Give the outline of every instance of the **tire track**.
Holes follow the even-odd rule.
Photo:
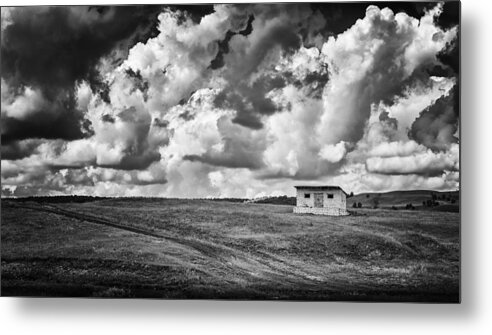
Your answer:
[[[19,207],[33,210],[38,211],[51,213],[83,221],[87,221],[93,223],[108,226],[135,233],[153,237],[157,238],[174,239],[171,237],[167,236],[139,228],[112,222],[108,220],[103,219],[91,215],[78,213],[62,209],[58,207],[45,205],[41,207],[25,206],[19,206]]]

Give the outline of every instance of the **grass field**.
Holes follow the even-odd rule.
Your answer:
[[[336,300],[459,302],[460,254],[459,234],[460,224],[459,213],[411,210],[357,209],[349,217],[332,217],[292,214],[292,206],[189,200],[157,199],[107,199],[78,203],[24,202],[2,199],[1,226],[1,287],[3,296],[63,296],[249,299]]]

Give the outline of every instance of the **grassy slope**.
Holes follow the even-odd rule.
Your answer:
[[[350,217],[329,217],[293,214],[291,206],[231,203],[202,200],[179,200],[109,199],[79,204],[44,204],[2,201],[1,253],[2,257],[2,295],[120,296],[125,297],[202,298],[364,300],[393,301],[457,301],[459,290],[459,214],[421,211],[358,210]]]
[[[428,200],[432,199],[432,194],[436,195],[438,199],[436,201],[443,205],[448,205],[459,206],[459,191],[445,192],[438,192],[426,190],[416,190],[414,191],[397,191],[382,193],[366,193],[358,194],[353,197],[347,199],[347,207],[351,207],[354,202],[361,202],[364,207],[372,207],[372,198],[379,198],[379,207],[404,206],[411,203],[414,206],[422,206],[422,202]],[[449,198],[454,198],[456,202],[453,204],[449,201],[446,200]],[[441,199],[444,195],[445,199]],[[440,208],[432,208],[437,210]]]

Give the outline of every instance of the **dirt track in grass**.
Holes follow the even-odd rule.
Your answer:
[[[108,199],[82,203],[54,203],[20,202],[2,199],[1,220],[2,295],[182,298],[331,300],[408,301],[457,302],[459,297],[459,213],[421,211],[359,210],[349,217],[329,217],[293,214],[291,206],[231,203],[202,200],[156,199]]]

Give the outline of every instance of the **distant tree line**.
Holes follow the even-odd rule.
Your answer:
[[[421,204],[425,207],[433,207],[441,205],[441,204],[438,200],[451,203],[451,204],[455,204],[457,200],[457,197],[444,193],[445,194],[440,194],[432,193],[431,195],[431,199],[424,200]]]
[[[64,196],[34,196],[14,198],[8,198],[9,201],[24,202],[52,203],[80,203],[89,202],[107,199],[112,199],[108,197],[86,196],[72,195],[68,195]]]
[[[296,198],[294,197],[288,197],[285,195],[282,196],[270,197],[256,201],[255,200],[256,203],[269,204],[286,205],[290,205],[295,206],[296,204]]]
[[[208,198],[203,200],[210,200],[220,202],[243,202],[247,199],[241,198]]]

